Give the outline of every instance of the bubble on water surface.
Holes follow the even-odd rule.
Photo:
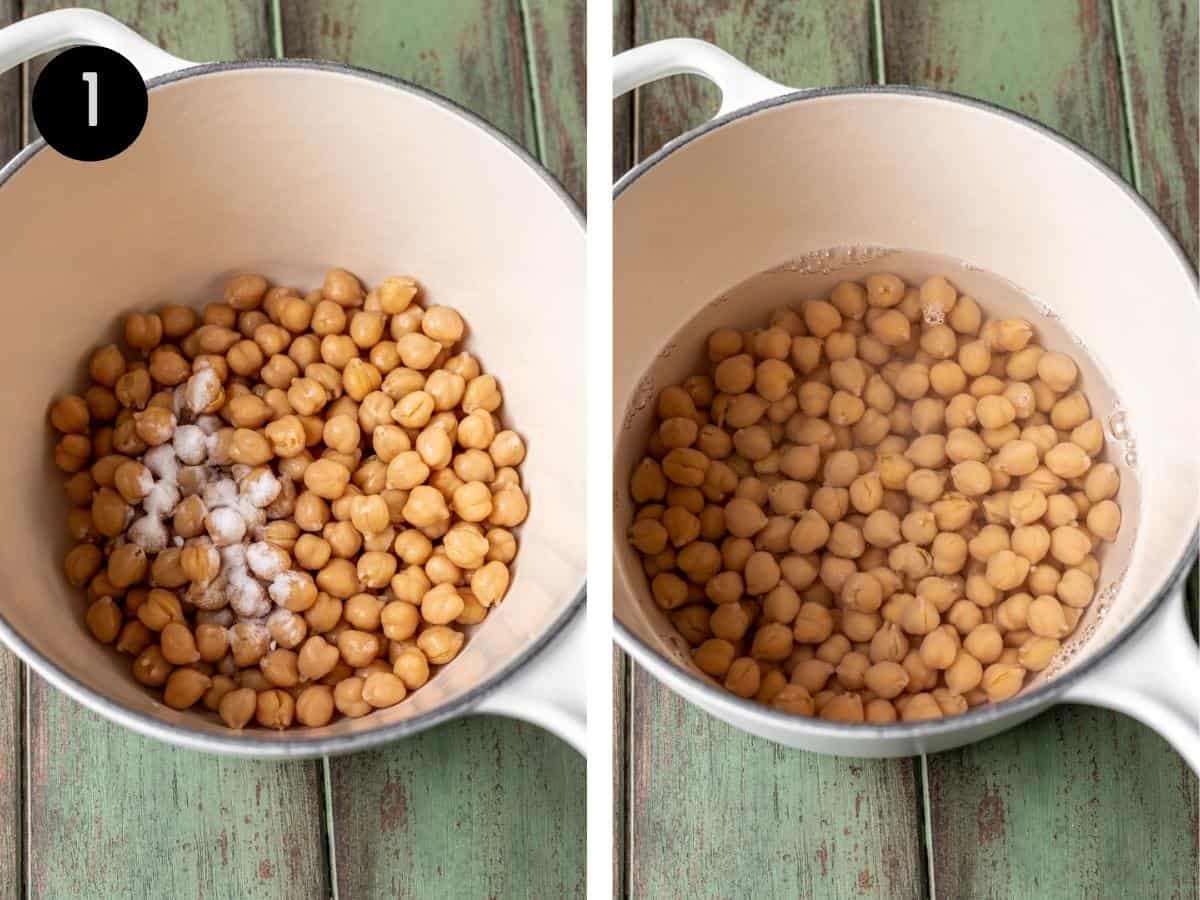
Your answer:
[[[767,274],[794,273],[816,275],[830,274],[847,267],[871,262],[895,254],[896,250],[883,247],[843,246],[810,251],[801,254],[769,270]]]
[[[623,422],[622,428],[626,430],[630,428],[638,413],[646,407],[652,399],[655,392],[654,377],[646,374],[637,384],[629,407]]]
[[[1108,416],[1107,422],[1108,430],[1111,437],[1115,440],[1123,442],[1130,439],[1130,434],[1127,414],[1122,409],[1118,409]]]

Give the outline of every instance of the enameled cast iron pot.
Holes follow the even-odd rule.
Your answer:
[[[173,58],[101,13],[73,10],[37,16],[0,31],[0,72],[47,51],[77,44],[102,44],[127,56],[149,81],[149,116],[135,145],[106,163],[78,163],[35,141],[0,172],[0,265],[7,289],[10,338],[0,368],[7,389],[0,393],[0,499],[9,516],[0,556],[6,583],[0,598],[0,638],[43,677],[88,707],[141,733],[194,749],[256,757],[302,757],[359,750],[417,732],[452,717],[487,711],[543,724],[582,751],[585,736],[583,682],[577,673],[582,647],[585,568],[584,493],[584,377],[576,351],[584,336],[585,227],[579,209],[540,166],[500,132],[441,97],[389,77],[324,62],[278,61],[198,65]],[[202,303],[218,296],[224,279],[237,271],[262,271],[278,283],[312,286],[330,265],[345,266],[370,283],[401,271],[420,278],[429,299],[461,309],[471,331],[467,345],[502,382],[507,420],[526,437],[530,450],[522,471],[531,504],[508,597],[477,630],[456,660],[403,703],[383,712],[317,729],[229,731],[213,717],[170,710],[132,679],[128,660],[92,640],[82,621],[82,598],[62,577],[65,509],[60,477],[51,466],[46,409],[50,399],[83,383],[85,355],[129,312],[168,302]]]
[[[618,641],[642,666],[682,696],[739,728],[794,747],[851,756],[888,757],[957,747],[1009,728],[1057,703],[1085,703],[1121,710],[1157,730],[1200,770],[1200,661],[1184,617],[1183,575],[1195,560],[1200,493],[1196,415],[1200,384],[1200,314],[1194,273],[1171,234],[1137,194],[1093,156],[1039,123],[978,100],[915,88],[891,87],[799,91],[768,81],[710,44],[680,38],[639,47],[615,58],[615,94],[682,72],[705,76],[719,85],[724,98],[717,118],[667,145],[620,180],[614,192],[615,619]],[[774,306],[827,293],[840,280],[891,270],[911,280],[944,272],[996,314],[1030,316],[1043,341],[1080,359],[1084,386],[1106,428],[1110,456],[1121,472],[1121,538],[1104,549],[1099,597],[1066,647],[1066,662],[1040,675],[1013,699],[938,721],[881,725],[842,724],[784,714],[729,693],[693,666],[687,647],[652,601],[639,560],[625,537],[633,512],[627,484],[652,426],[654,395],[697,370],[706,333],[717,326],[757,327]]]

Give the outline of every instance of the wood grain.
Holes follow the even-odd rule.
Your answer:
[[[779,3],[768,0],[711,3],[706,0],[647,0],[637,3],[634,27],[635,45],[673,36],[695,37],[713,42],[771,79],[799,87],[869,83],[874,80],[871,59],[871,4],[869,0],[817,3]],[[719,93],[714,86],[695,76],[677,76],[640,89],[638,117],[640,158],[645,158],[667,142],[712,116],[718,107]]]
[[[1054,710],[1011,732],[956,752],[930,757],[937,896],[1003,900],[1018,897],[1132,897],[1188,899],[1197,897],[1196,816],[1198,797],[1196,779],[1160,737],[1126,718],[1069,710]]]
[[[6,650],[0,648],[0,897],[17,897],[21,895],[23,880],[22,858],[23,802],[22,792],[24,667],[15,656]],[[6,162],[21,148],[22,110],[20,69],[0,74],[0,165]],[[18,19],[18,0],[0,0],[0,28]]]
[[[313,763],[253,763],[182,752],[136,736],[99,718],[35,677],[29,695],[28,774],[29,844],[27,849],[30,896],[310,898],[328,896],[319,766]],[[115,2],[86,4],[107,11],[175,54],[198,60],[270,55],[270,32],[265,3],[156,4]],[[38,1],[25,4],[28,15],[65,5]]]
[[[19,897],[23,880],[23,830],[24,826],[23,769],[23,708],[25,668],[14,655],[5,650],[0,650],[0,897]]]
[[[614,897],[624,896],[627,890],[625,880],[627,873],[627,839],[630,828],[628,794],[629,780],[627,744],[628,716],[627,695],[630,662],[628,657],[614,645],[612,652],[613,690],[612,730],[613,740],[613,822],[612,845],[613,885]]]
[[[885,897],[911,899],[924,894],[924,863],[914,762],[909,760],[875,761],[836,759],[784,748],[736,730],[689,705],[631,664],[629,674],[632,703],[627,711],[629,806],[626,841],[628,895],[636,897]],[[635,5],[635,44],[672,36],[696,36],[712,41],[770,77],[796,86],[872,82],[870,4],[865,2],[813,4],[666,2],[642,0]],[[717,91],[697,78],[675,78],[638,91],[638,156],[644,156],[710,116],[717,106]]]
[[[456,723],[375,753],[329,761],[334,853],[340,897],[583,896],[585,884],[585,763],[570,748],[538,729],[495,718],[478,718]],[[450,4],[395,4],[379,1],[314,4],[282,0],[285,53],[336,59],[399,76],[450,97],[501,128],[536,154],[540,144],[546,166],[582,199],[584,151],[582,44],[583,3],[509,3],[480,0]],[[526,36],[534,46],[532,63],[526,54]]]
[[[632,167],[634,160],[633,133],[634,123],[634,94],[628,94],[613,101],[613,175],[614,181]],[[633,0],[616,0],[613,4],[613,53],[617,54],[633,46],[634,42],[634,25]]]
[[[1200,143],[1200,99],[1197,95],[1200,82],[1200,28],[1196,28],[1200,7],[1194,0],[1115,0],[1120,20],[1124,69],[1129,90],[1127,102],[1137,163],[1133,173],[1137,187],[1172,229],[1195,264],[1197,256],[1200,191],[1197,148]]]
[[[586,3],[557,0],[522,0],[522,10],[527,40],[526,46],[534,95],[534,108],[540,157],[544,165],[555,173],[569,193],[582,204],[586,203],[585,161],[586,157],[585,123],[586,75]]]
[[[198,0],[194,2],[148,3],[141,0],[23,0],[24,15],[29,16],[56,9],[87,8],[103,11],[132,27],[145,37],[182,58],[200,62],[272,56],[269,4],[252,0]],[[30,63],[30,84],[34,83],[48,57]],[[30,118],[30,130],[36,131]]]
[[[537,728],[502,718],[454,722],[390,748],[333,761],[331,784],[338,838],[336,854],[339,894],[342,898],[381,897],[455,898],[464,897],[583,897],[585,893],[585,761]]]
[[[912,760],[860,760],[830,757],[789,749],[738,731],[662,688],[640,669],[634,667],[630,715],[632,797],[630,847],[630,897],[892,898],[908,900],[924,895],[924,859],[921,847],[919,809]]]
[[[30,897],[55,898],[73,896],[120,898],[244,897],[317,900],[329,895],[321,822],[319,767],[311,763],[273,763],[232,760],[173,749],[135,735],[96,716],[38,681],[30,701]]]
[[[1129,162],[1125,139],[1120,78],[1110,6],[1105,0],[1008,0],[1002,4],[981,0],[926,0],[920,3],[882,0],[885,70],[888,82],[924,85],[986,99],[1041,120],[1096,153],[1119,172],[1127,175]]]
[[[1195,897],[1197,863],[1196,778],[1160,738],[1128,718],[1089,708],[1058,708],[1018,730],[978,745],[928,758],[929,788],[933,820],[935,890],[942,897],[1093,896]],[[1113,20],[1107,3],[969,2],[908,3],[890,0],[882,4],[888,81],[929,85],[985,98],[1032,115],[1080,142],[1128,178],[1131,174]],[[1156,160],[1166,174],[1161,196],[1185,198],[1187,176],[1163,153]],[[1194,223],[1185,243],[1195,244]],[[1171,138],[1153,137],[1156,147]],[[1195,13],[1179,17],[1195,24]]]
[[[525,64],[523,28],[518,0],[460,0],[454,3],[395,3],[388,0],[339,0],[318,4],[300,0],[281,0],[284,55],[339,60],[397,76],[446,96],[481,116],[532,151],[536,152],[534,113]]]

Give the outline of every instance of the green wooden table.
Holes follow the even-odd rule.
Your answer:
[[[1082,707],[1054,709],[1010,733],[956,752],[892,761],[836,759],[790,750],[741,733],[686,704],[618,654],[617,685],[617,884],[630,897],[937,898],[944,900],[1066,900],[1072,898],[1197,898],[1197,779],[1159,737],[1125,717]],[[665,37],[690,36],[711,40],[772,78],[796,87],[891,82],[925,85],[981,97],[1029,114],[1062,131],[1106,161],[1156,206],[1195,260],[1197,240],[1197,0],[670,0],[619,0],[616,21],[618,49]],[[616,174],[716,112],[717,93],[698,79],[679,77],[647,88],[616,107]]]
[[[180,751],[130,734],[82,708],[0,652],[0,898],[211,898],[215,900],[341,898],[575,897],[584,894],[585,828],[584,761],[563,743],[536,728],[490,717],[456,722],[380,751],[324,761],[281,764],[235,761]],[[323,0],[198,0],[61,3],[50,0],[0,0],[0,24],[60,6],[83,5],[103,9],[183,58],[203,61],[290,55],[340,60],[405,78],[451,97],[493,122],[540,157],[580,201],[583,193],[584,6],[574,0]],[[0,157],[8,158],[31,136],[23,131],[24,89],[36,79],[37,65],[0,78]]]

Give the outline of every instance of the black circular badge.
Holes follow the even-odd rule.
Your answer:
[[[50,61],[37,79],[32,96],[32,114],[38,129],[49,145],[65,156],[79,161],[99,161],[114,157],[129,147],[136,139],[144,126],[148,109],[147,91],[140,73],[126,58],[108,48],[82,46],[67,50]]]

